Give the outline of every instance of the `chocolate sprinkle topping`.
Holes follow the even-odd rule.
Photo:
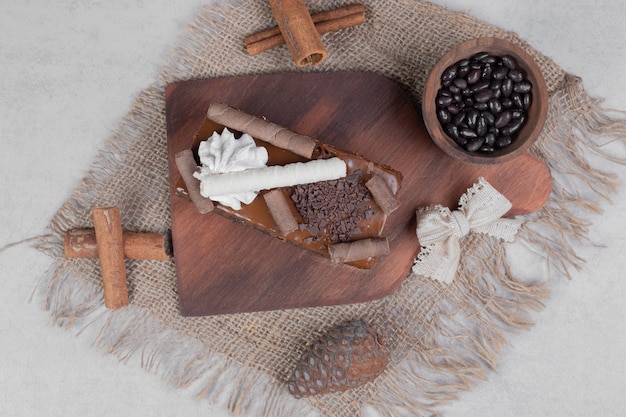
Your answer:
[[[351,235],[361,233],[358,227],[359,221],[372,216],[370,204],[372,197],[363,180],[361,171],[357,170],[344,178],[336,180],[319,182],[294,186],[291,197],[304,222],[300,227],[308,230],[311,235],[311,242],[326,239],[331,243],[346,242],[353,240]]]

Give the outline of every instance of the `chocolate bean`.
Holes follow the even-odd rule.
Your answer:
[[[458,127],[451,123],[449,123],[444,126],[444,130],[448,136],[449,136],[453,139],[457,140],[459,137],[459,132]]]
[[[469,128],[474,129],[476,125],[478,117],[480,113],[476,110],[474,109],[470,109],[466,114],[466,121],[469,127]]]
[[[469,140],[472,139],[477,138],[478,136],[474,130],[468,128],[464,128],[459,130],[459,135]]]
[[[510,123],[505,127],[504,126],[501,130],[501,134],[506,136],[510,136],[516,133],[522,126],[525,122],[525,117],[521,117],[516,119],[512,119]]]
[[[504,111],[497,116],[494,125],[497,128],[501,128],[507,125],[512,119],[512,114],[511,112],[507,110],[508,111]]]
[[[520,70],[516,69],[513,69],[509,71],[508,76],[512,81],[517,83],[522,81],[524,77],[522,72]]]
[[[476,60],[481,61],[489,56],[489,53],[485,51],[480,51],[482,52],[475,53],[471,58],[472,60]]]
[[[451,115],[455,115],[459,113],[460,109],[460,108],[453,104],[446,108]]]
[[[489,80],[481,80],[472,85],[471,90],[475,93],[482,90],[487,89],[489,88],[491,84]]]
[[[481,103],[485,103],[489,101],[492,98],[493,94],[493,90],[489,89],[484,89],[475,94],[474,99],[476,102]]]
[[[439,96],[436,101],[438,106],[441,107],[446,107],[452,104],[453,102],[453,98],[449,96]]]
[[[456,78],[457,74],[457,66],[453,66],[448,68],[442,73],[441,79],[442,83],[446,83],[450,84]]]
[[[460,113],[456,114],[452,121],[452,123],[456,126],[458,126],[464,122],[467,115],[467,113],[465,112],[458,112]]]
[[[468,84],[466,79],[458,77],[453,80],[453,84],[462,90],[466,88]]]
[[[478,61],[474,60],[471,60],[469,65],[472,70],[480,70],[482,67],[482,63]],[[470,72],[471,74],[471,71]],[[469,77],[469,74],[468,75]]]
[[[442,124],[446,124],[451,122],[452,118],[452,116],[449,111],[445,108],[439,108],[437,111],[437,115],[438,119]]]
[[[510,96],[513,101],[515,107],[521,110],[524,106],[522,96],[518,93],[514,93]]]
[[[482,115],[477,118],[476,123],[476,132],[478,136],[485,136],[487,132],[488,128],[487,122],[484,116],[483,117]]]
[[[491,112],[494,116],[498,115],[502,110],[502,105],[501,101],[496,98],[493,98],[488,101],[488,105]]]
[[[468,61],[468,63],[462,66],[460,64],[459,68],[457,72],[457,77],[462,77],[460,78],[467,76],[467,75],[471,70],[471,69],[468,64],[470,63]]]
[[[492,76],[494,79],[501,80],[505,79],[508,73],[508,68],[507,68],[503,66],[500,66],[493,70]]]
[[[488,125],[489,126],[493,125],[495,121],[495,115],[492,113],[487,111],[483,111],[481,114],[482,117],[484,117]]]
[[[509,78],[507,78],[502,81],[501,90],[503,98],[504,97],[508,97],[512,94],[513,90],[513,81]]]
[[[475,109],[481,111],[483,111],[488,110],[488,106],[487,103],[475,103],[474,106]]]
[[[478,62],[478,68],[475,69],[469,72],[466,79],[468,84],[474,84],[478,82],[481,78],[480,62],[479,64]]]
[[[498,137],[495,143],[495,148],[501,149],[511,144],[512,142],[512,140],[510,136],[501,136],[499,137]]]
[[[522,95],[523,109],[527,111],[530,107],[532,102],[532,96],[530,92],[529,93],[525,93]]]
[[[511,108],[513,105],[513,100],[507,97],[505,97],[500,100],[500,101],[503,108]]]
[[[483,79],[487,79],[491,78],[492,74],[493,71],[491,66],[486,66],[482,68],[481,76]]]
[[[485,135],[485,145],[492,146],[494,146],[496,141],[496,134],[492,132],[490,132]]]
[[[475,138],[471,140],[469,140],[465,146],[465,149],[471,152],[474,152],[479,150],[483,145],[485,141],[485,139],[481,137],[479,138]]]
[[[532,87],[532,85],[527,81],[521,81],[523,82],[516,83],[514,84],[513,89],[515,92],[520,93],[527,93],[531,91]]]
[[[522,110],[518,109],[512,111],[512,115],[513,119],[519,118],[524,116],[524,112]]]
[[[504,66],[509,69],[512,70],[517,68],[516,60],[512,57],[507,55],[501,57],[501,61]]]
[[[487,55],[487,56],[481,59],[481,63],[482,61],[483,63],[491,66],[491,65],[496,64],[498,60],[497,59],[496,57],[491,55]]]

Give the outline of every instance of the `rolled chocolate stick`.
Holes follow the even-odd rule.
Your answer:
[[[382,177],[378,175],[374,175],[371,179],[366,182],[366,186],[379,206],[386,214],[390,214],[400,206],[400,202],[395,197],[392,191]]]
[[[339,243],[328,247],[329,253],[332,262],[339,263],[346,263],[389,254],[390,252],[388,242],[386,238],[367,238],[345,243]]]
[[[317,145],[316,141],[309,137],[295,133],[281,126],[251,115],[222,103],[210,103],[207,113],[207,118],[227,127],[248,134],[253,137],[264,141],[283,149],[288,150],[296,154],[304,157],[310,159]]]
[[[210,199],[203,197],[200,193],[200,181],[192,175],[197,168],[197,166],[191,150],[188,149],[175,154],[175,162],[182,178],[187,188],[188,193],[191,200],[200,214],[205,214],[212,211],[214,208],[214,204]]]
[[[283,192],[279,189],[274,189],[263,196],[271,214],[282,234],[286,235],[294,231],[299,227],[296,219]]]

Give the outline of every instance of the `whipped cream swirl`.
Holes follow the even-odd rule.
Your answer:
[[[199,144],[198,154],[201,165],[200,172],[193,175],[200,180],[212,175],[265,167],[268,160],[268,153],[264,147],[256,145],[252,137],[245,133],[238,139],[225,127],[222,133],[214,132],[211,138]],[[250,204],[256,197],[259,191],[247,191],[239,193],[220,195],[202,195],[205,197],[236,210],[241,210],[241,204]]]

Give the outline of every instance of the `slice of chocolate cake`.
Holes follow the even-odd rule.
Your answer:
[[[399,204],[394,198],[400,188],[402,175],[391,168],[377,164],[351,152],[340,150],[315,140],[309,158],[275,145],[252,135],[256,145],[267,149],[267,166],[285,165],[322,159],[338,158],[346,163],[346,177],[323,181],[312,182],[258,191],[258,196],[248,204],[241,204],[239,210],[214,201],[214,212],[298,246],[330,258],[335,262],[343,262],[361,268],[373,267],[377,256],[388,254],[388,246],[383,234],[386,221]],[[222,132],[225,127],[234,132],[236,136],[242,135],[237,123],[225,125],[206,118],[196,133],[191,150],[199,166],[198,151],[200,143],[211,139],[215,132]],[[179,197],[190,199],[189,173],[185,173],[177,184],[176,191]],[[354,242],[361,242],[351,249],[350,244]]]

